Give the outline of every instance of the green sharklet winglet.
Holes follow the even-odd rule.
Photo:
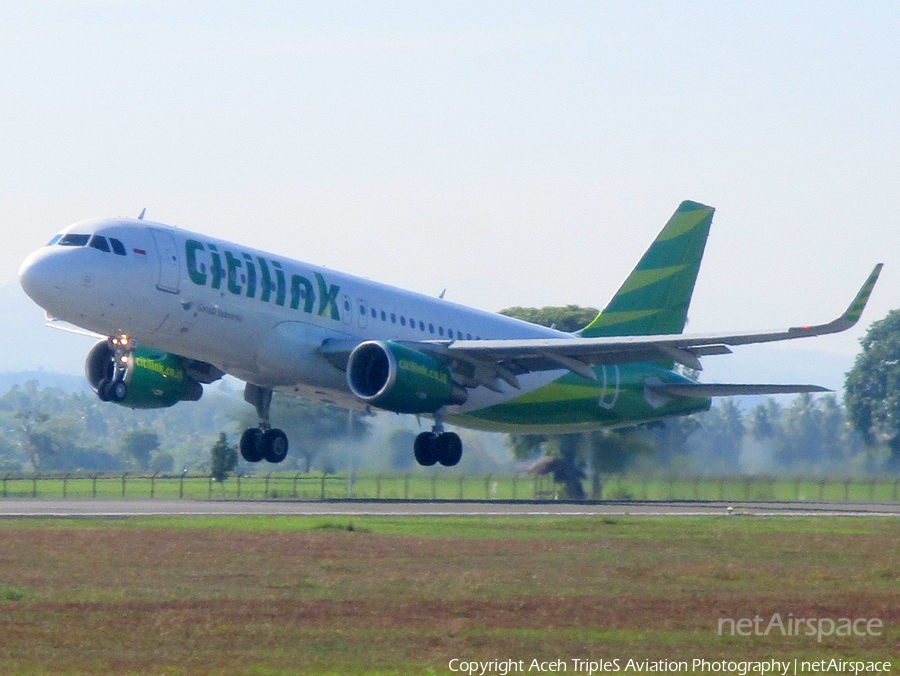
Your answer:
[[[852,326],[858,322],[867,304],[873,289],[882,269],[883,264],[879,263],[875,267],[867,280],[845,313],[842,318]]]
[[[683,201],[632,272],[607,306],[579,335],[585,337],[678,334],[683,331],[689,306],[715,209],[695,202]]]
[[[824,335],[844,331],[856,325],[864,311],[884,264],[878,263],[875,267],[845,312],[837,319],[827,324],[813,327],[798,327],[790,329],[790,332],[801,334]]]

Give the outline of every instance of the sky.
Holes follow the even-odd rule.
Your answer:
[[[692,199],[717,208],[689,319],[688,332],[768,329],[828,321],[843,311],[876,262],[886,266],[860,327],[846,334],[810,340],[813,349],[852,356],[867,325],[900,304],[900,75],[900,4],[892,2],[574,2],[278,2],[75,0],[0,2],[0,284],[13,283],[20,261],[68,223],[93,216],[136,215],[146,206],[148,218],[415,290],[493,311],[515,305],[605,305],[681,200]]]

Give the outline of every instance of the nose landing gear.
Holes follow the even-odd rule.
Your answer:
[[[269,422],[270,409],[273,390],[246,383],[244,399],[255,407],[260,420],[259,427],[246,429],[241,437],[239,447],[241,455],[245,461],[255,463],[264,460],[271,463],[280,463],[286,458],[289,448],[289,444],[286,434],[280,429],[272,428]]]
[[[123,334],[108,338],[109,360],[105,375],[97,385],[97,394],[100,401],[120,403],[124,401],[128,394],[128,386],[125,381],[134,348],[128,335]]]

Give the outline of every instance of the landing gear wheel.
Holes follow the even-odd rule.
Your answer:
[[[241,455],[245,461],[252,463],[260,462],[263,458],[263,451],[261,442],[263,435],[262,431],[258,428],[247,428],[244,432],[241,437],[239,445]]]
[[[447,467],[456,466],[460,461],[462,456],[463,448],[461,438],[455,433],[451,432],[447,432],[440,435],[436,438],[436,454],[438,462],[442,465]]]
[[[418,464],[422,466],[433,466],[438,461],[437,444],[438,436],[431,432],[424,432],[417,435],[414,444],[414,455]]]
[[[111,382],[108,378],[104,378],[106,379],[101,380],[97,388],[97,394],[99,399],[104,402],[109,402],[111,398],[110,393]]]
[[[262,434],[259,444],[263,459],[270,463],[279,463],[283,461],[287,455],[289,446],[286,434],[281,429],[271,429]]]
[[[123,402],[127,396],[128,392],[128,386],[121,380],[117,380],[112,382],[108,389],[109,399],[110,401],[119,402]]]

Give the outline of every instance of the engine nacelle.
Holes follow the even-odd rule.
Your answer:
[[[465,403],[467,396],[466,390],[453,382],[448,368],[441,362],[429,355],[390,341],[367,341],[356,347],[350,355],[347,367],[347,382],[353,394],[363,401],[392,412],[417,414],[422,413],[433,413],[445,406]]]
[[[185,362],[182,357],[147,347],[139,347],[129,354],[121,364],[115,364],[116,355],[108,341],[101,341],[90,350],[85,365],[85,373],[91,388],[103,399],[131,408],[151,409],[170,407],[181,401],[195,401],[201,398],[203,391],[201,384],[186,373]],[[116,391],[113,385],[114,381],[124,383],[125,387]]]

